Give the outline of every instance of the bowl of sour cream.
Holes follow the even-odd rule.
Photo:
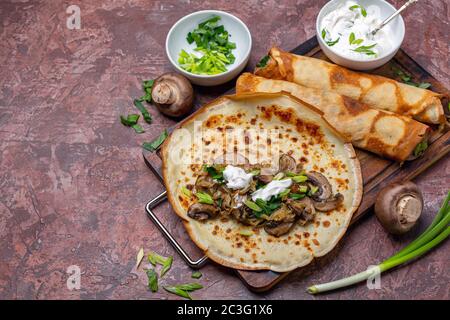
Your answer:
[[[387,2],[382,0],[358,0],[353,1],[331,0],[322,8],[317,17],[316,22],[316,29],[318,41],[321,48],[330,60],[337,64],[356,70],[370,70],[378,67],[389,61],[396,53],[400,47],[403,41],[405,33],[405,26],[402,17],[399,15],[375,34],[374,36],[370,34],[381,22],[396,11],[396,8]]]

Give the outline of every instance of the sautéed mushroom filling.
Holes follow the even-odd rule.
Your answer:
[[[261,175],[261,169],[256,165],[235,166],[223,164],[204,165],[195,182],[194,191],[197,201],[188,208],[188,216],[193,219],[203,221],[220,217],[230,217],[245,225],[263,227],[268,234],[278,237],[289,232],[295,224],[305,225],[313,220],[317,211],[326,212],[336,208],[343,202],[343,196],[339,193],[333,194],[331,185],[326,177],[320,173],[315,171],[306,172],[302,168],[301,164],[297,164],[294,158],[286,154],[282,154],[279,159],[278,173],[271,175]]]

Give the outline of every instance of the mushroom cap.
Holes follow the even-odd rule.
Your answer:
[[[152,89],[152,99],[154,104],[160,112],[168,116],[177,117],[183,116],[192,110],[193,104],[194,92],[191,83],[183,76],[174,72],[170,72],[162,75],[155,80]]]
[[[423,197],[417,185],[410,181],[402,183],[395,183],[387,186],[380,191],[375,202],[375,213],[379,221],[388,232],[399,235],[408,232],[417,222],[423,210]]]

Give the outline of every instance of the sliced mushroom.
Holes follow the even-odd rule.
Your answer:
[[[264,229],[267,233],[272,235],[276,237],[279,237],[289,232],[289,231],[293,226],[296,222],[285,222],[269,221],[264,225]]]
[[[295,220],[295,214],[287,205],[283,204],[282,205],[282,206],[276,210],[270,215],[269,220],[269,221],[286,222],[294,222]]]
[[[159,111],[168,116],[179,117],[186,114],[192,110],[194,93],[192,86],[188,80],[183,76],[173,72],[169,72],[158,77],[154,82],[152,89],[152,100]]]
[[[195,184],[195,189],[201,192],[210,191],[212,194],[217,184],[208,174],[203,174],[198,176],[196,181]]]
[[[315,209],[319,211],[324,212],[330,211],[335,209],[341,204],[344,199],[343,195],[339,193],[325,200],[321,201],[316,201],[314,200],[312,201]]]
[[[270,183],[273,179],[274,176],[272,175],[259,175],[258,177],[258,181],[264,184],[266,184]]]
[[[317,201],[322,201],[327,199],[331,197],[332,195],[332,189],[331,185],[325,176],[320,173],[315,171],[310,171],[312,172],[306,173],[306,175],[308,179],[314,186],[318,187],[318,191],[315,192],[312,196],[313,199]]]
[[[261,224],[263,221],[260,219],[256,218],[253,214],[253,213],[249,208],[245,206],[240,206],[242,207],[232,209],[231,214],[235,219],[242,223],[246,225],[255,226]]]
[[[297,165],[295,159],[292,157],[286,154],[282,154],[280,158],[279,159],[279,172],[295,172],[296,170]]]
[[[302,226],[308,222],[313,220],[316,213],[315,208],[313,204],[313,201],[309,198],[306,197],[300,200],[289,200],[288,203],[289,208],[295,213],[298,218],[299,216],[299,222]]]
[[[194,203],[189,207],[187,215],[191,218],[192,218],[196,220],[203,221],[217,216],[219,212],[218,208],[213,205],[200,203]]]
[[[222,202],[220,208],[223,210],[227,211],[232,208],[233,204],[232,197],[231,193],[229,189],[222,185],[217,188],[213,195],[213,199],[217,202],[216,203]]]

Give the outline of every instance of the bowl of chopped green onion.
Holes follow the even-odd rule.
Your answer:
[[[252,40],[250,32],[246,25],[238,18],[226,12],[214,10],[205,10],[192,13],[182,18],[173,25],[166,38],[166,53],[173,66],[194,84],[205,86],[212,86],[222,84],[236,77],[245,67],[249,58],[252,45]]]

